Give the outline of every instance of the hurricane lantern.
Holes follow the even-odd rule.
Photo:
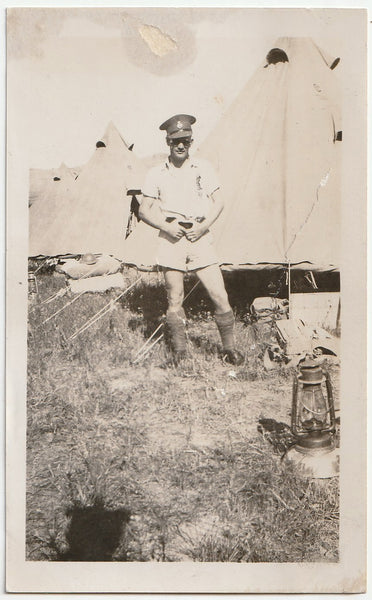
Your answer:
[[[321,365],[311,357],[307,357],[300,365],[300,372],[295,375],[293,386],[292,411],[291,418],[291,429],[296,441],[294,447],[289,453],[289,458],[295,459],[299,463],[315,478],[325,478],[337,475],[338,469],[338,454],[335,443],[335,413],[332,386],[329,373],[323,369]]]

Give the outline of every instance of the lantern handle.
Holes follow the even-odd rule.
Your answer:
[[[322,370],[325,376],[326,380],[326,387],[328,395],[329,403],[330,422],[331,426],[331,433],[335,433],[336,428],[335,427],[335,414],[334,403],[333,390],[329,372],[325,370]]]
[[[298,436],[297,421],[297,404],[298,382],[298,376],[296,375],[293,380],[292,401],[291,422],[291,430],[293,434],[293,435]]]

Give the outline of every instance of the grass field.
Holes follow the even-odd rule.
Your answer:
[[[118,291],[84,294],[47,322],[43,322],[74,298],[66,296],[41,304],[65,286],[64,276],[40,271],[38,278],[39,293],[29,312],[28,357],[27,496],[27,559],[59,561],[178,561],[307,562],[338,561],[339,492],[337,478],[318,482],[305,478],[280,459],[286,445],[258,432],[259,419],[272,419],[279,423],[290,424],[292,372],[282,368],[266,373],[261,359],[265,344],[265,331],[252,327],[244,317],[244,303],[235,290],[234,306],[240,318],[236,329],[237,347],[247,356],[243,367],[232,368],[223,364],[218,355],[219,339],[207,298],[199,288],[185,305],[188,318],[189,357],[184,367],[164,367],[168,354],[163,339],[143,362],[132,364],[138,350],[160,321],[167,305],[163,285],[154,274],[111,307],[112,311],[70,342],[67,338],[107,303],[118,295]],[[338,364],[331,364],[330,371],[338,399]],[[129,283],[137,275],[128,269],[124,274]]]

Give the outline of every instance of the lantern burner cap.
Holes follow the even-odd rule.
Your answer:
[[[303,421],[302,425],[303,429],[308,430],[310,433],[324,430],[324,423],[320,420],[315,418],[311,418],[311,419],[304,421]]]

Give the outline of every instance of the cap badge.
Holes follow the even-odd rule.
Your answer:
[[[181,130],[183,127],[183,125],[181,121],[178,121],[176,125],[179,130]]]

